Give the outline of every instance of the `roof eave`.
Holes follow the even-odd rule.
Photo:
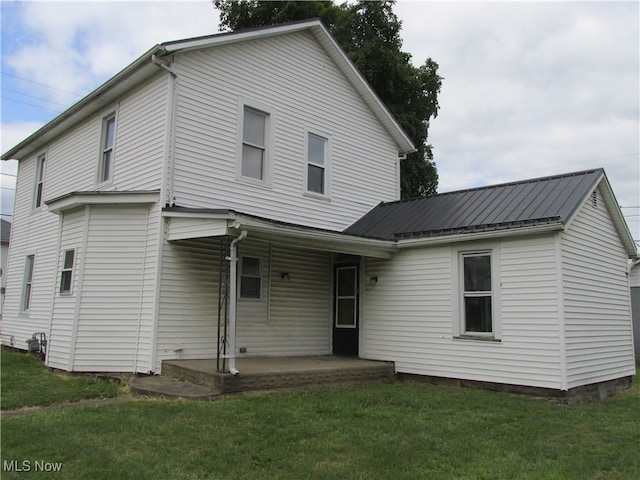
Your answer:
[[[151,61],[152,56],[164,52],[164,48],[160,45],[156,45],[99,87],[15,146],[0,156],[2,160],[22,159],[42,147],[69,128],[99,111],[132,86],[139,83],[150,76],[156,71],[160,71]]]
[[[424,246],[472,241],[487,240],[514,236],[533,235],[549,233],[563,230],[564,226],[562,222],[558,221],[541,225],[527,226],[499,230],[493,229],[479,232],[475,232],[445,235],[430,237],[425,237],[406,239],[401,239],[396,242],[397,248],[412,248]]]

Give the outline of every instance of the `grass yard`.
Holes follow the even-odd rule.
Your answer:
[[[137,399],[126,402],[65,409],[50,409],[2,418],[2,478],[111,479],[513,479],[640,479],[640,384],[636,378],[633,388],[607,401],[579,406],[564,406],[494,392],[406,383],[306,391],[287,391],[237,396],[207,403]],[[36,462],[61,463],[60,472],[35,472]],[[30,473],[7,471],[7,461],[29,462]],[[3,351],[3,396],[6,365]]]
[[[21,407],[42,406],[72,402],[90,398],[104,398],[117,396],[120,388],[117,383],[86,377],[50,373],[40,360],[32,355],[2,349],[1,356],[1,393],[0,404],[2,411]]]

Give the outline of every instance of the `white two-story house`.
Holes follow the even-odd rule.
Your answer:
[[[476,380],[563,390],[635,374],[625,261],[637,253],[602,170],[514,184],[515,191],[501,187],[502,204],[483,191],[470,201],[462,191],[446,209],[423,202],[400,202],[400,161],[415,146],[319,20],[159,44],[68,110],[1,157],[20,159],[2,331],[4,342],[22,349],[35,332],[47,337],[46,365],[67,371],[160,372],[162,359],[220,359],[232,373],[237,356],[349,355],[394,361],[398,372]],[[610,258],[602,264],[602,274],[611,277],[605,297],[616,314],[589,319],[605,337],[581,343],[579,347],[614,353],[583,368],[568,346],[566,298],[563,287],[579,288],[564,271],[570,266],[571,231],[589,204],[599,199],[598,224],[610,238]],[[533,204],[545,200],[530,194],[535,185],[557,188],[575,187],[573,197],[552,201],[546,210],[510,207],[508,193]],[[424,223],[430,211],[450,220],[470,205],[482,211],[501,211],[499,222],[477,215],[458,215],[459,224]],[[532,290],[522,282],[527,269],[538,269]],[[586,373],[571,377],[572,360]],[[580,313],[571,326],[580,329]]]

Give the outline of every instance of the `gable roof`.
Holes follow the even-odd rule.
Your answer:
[[[41,148],[63,132],[89,117],[140,83],[161,71],[156,60],[182,52],[218,46],[304,31],[309,31],[338,67],[397,144],[400,153],[408,153],[416,150],[411,140],[329,32],[320,19],[314,19],[268,27],[264,27],[168,42],[156,45],[136,60],[88,95],[23,141],[2,155],[2,160],[21,159]]]
[[[633,240],[602,168],[585,171],[445,193],[436,195],[380,204],[343,232],[348,234],[388,240],[397,240],[440,237],[453,235],[518,229],[525,227],[548,226],[566,227],[589,195],[602,184],[602,196],[612,216],[614,223],[630,257],[636,255]]]

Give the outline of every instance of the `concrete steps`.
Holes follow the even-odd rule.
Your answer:
[[[186,382],[164,376],[148,376],[144,377],[136,377],[131,380],[130,385],[131,392],[135,394],[149,396],[171,399],[182,399],[206,401],[213,400],[220,396],[220,393],[208,387],[194,384],[190,382]]]

